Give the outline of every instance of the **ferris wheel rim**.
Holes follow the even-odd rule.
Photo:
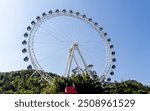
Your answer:
[[[103,42],[106,52],[106,62],[104,70],[102,73],[102,76],[101,81],[106,78],[106,77],[112,70],[112,69],[116,66],[112,67],[114,64],[115,63],[111,60],[114,58],[114,54],[112,54],[113,50],[114,49],[110,48],[110,45],[112,45],[108,37],[107,38],[107,33],[103,32],[103,28],[98,26],[98,23],[94,22],[93,22],[91,18],[86,17],[86,15],[82,15],[78,12],[73,12],[72,10],[68,11],[62,10],[63,11],[56,10],[55,12],[49,11],[49,13],[48,14],[44,13],[43,12],[42,17],[39,17],[39,15],[36,19],[38,20],[36,22],[34,21],[31,22],[32,26],[32,29],[29,25],[27,28],[28,32],[29,30],[28,41],[28,48],[29,58],[31,61],[31,63],[35,69],[46,81],[51,82],[48,80],[52,78],[47,76],[49,76],[43,69],[40,65],[38,61],[34,52],[34,48],[33,45],[35,34],[37,30],[40,26],[40,25],[46,21],[51,20],[49,19],[61,16],[67,16],[79,19],[85,22],[91,26],[92,26],[92,28],[96,30],[97,34],[98,32],[101,38],[102,38]],[[26,32],[24,35],[25,36],[27,36]]]

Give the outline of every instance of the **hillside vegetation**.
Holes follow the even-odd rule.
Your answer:
[[[148,86],[143,85],[140,83],[134,80],[129,80],[121,82],[107,83],[102,85],[96,75],[92,77],[95,79],[91,79],[88,75],[84,74],[80,75],[71,75],[73,76],[68,79],[68,78],[61,77],[51,73],[49,73],[53,78],[53,84],[50,84],[42,79],[41,78],[38,74],[33,74],[33,71],[31,70],[22,70],[20,71],[16,71],[4,73],[0,73],[0,93],[3,94],[63,94],[67,82],[69,84],[67,85],[74,83],[77,91],[80,94],[150,94],[150,87]]]

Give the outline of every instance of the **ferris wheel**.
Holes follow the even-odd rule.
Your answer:
[[[56,9],[55,11],[51,11],[51,9],[48,13],[44,13],[40,16],[36,16],[36,20],[31,21],[31,25],[27,27],[27,32],[24,33],[24,40],[22,41],[23,47],[22,52],[26,55],[23,60],[26,62],[30,61],[30,65],[26,66],[28,70],[35,70],[42,78],[51,83],[53,78],[47,73],[50,72],[60,75],[68,77],[75,73],[80,72],[80,74],[85,72],[91,76],[95,72],[99,77],[101,82],[105,80],[110,81],[112,79],[108,76],[114,75],[114,69],[116,68],[115,63],[116,61],[114,47],[112,43],[110,38],[108,37],[106,32],[104,32],[102,27],[97,25],[99,24],[93,21],[92,19],[83,14],[83,15],[78,12],[75,12],[71,10],[68,11],[64,9],[60,11],[60,10]]]

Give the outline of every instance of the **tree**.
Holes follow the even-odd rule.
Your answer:
[[[20,71],[15,71],[4,73],[0,73],[0,93],[3,94],[44,94],[63,94],[66,86],[66,84],[71,85],[74,83],[77,91],[80,94],[118,94],[116,93],[125,94],[150,94],[150,87],[148,86],[143,85],[140,83],[134,80],[130,80],[119,82],[110,82],[103,84],[102,85],[96,73],[96,72],[90,70],[93,77],[85,72],[81,71],[77,73],[71,74],[73,75],[69,78],[61,77],[55,74],[49,73],[50,76],[53,77],[52,84],[50,84],[44,80],[38,75],[33,77],[31,75],[35,72],[31,70],[22,70]]]

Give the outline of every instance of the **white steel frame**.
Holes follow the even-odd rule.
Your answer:
[[[68,16],[76,18],[81,20],[85,22],[94,28],[99,34],[103,41],[106,52],[106,62],[105,67],[101,75],[100,80],[101,81],[103,81],[110,72],[112,69],[112,65],[114,65],[113,61],[112,63],[112,58],[114,58],[114,55],[111,54],[113,50],[111,49],[110,48],[111,43],[106,40],[108,39],[107,37],[100,27],[91,20],[84,15],[80,15],[82,14],[76,12],[63,10],[64,11],[58,11],[57,9],[57,11],[50,13],[49,13],[44,16],[40,17],[40,20],[35,21],[35,22],[34,26],[32,23],[31,30],[27,33],[29,34],[28,39],[28,50],[29,58],[33,67],[34,67],[35,71],[39,73],[41,76],[43,78],[50,83],[53,78],[50,77],[48,73],[44,72],[43,68],[40,65],[38,61],[34,52],[34,42],[35,34],[40,26],[40,25],[46,21],[51,19],[52,18],[62,16]],[[80,56],[83,63],[87,71],[88,71],[88,69],[84,59],[81,53],[77,44],[75,42],[71,48],[69,52],[69,53],[66,66],[65,73],[67,75],[69,75],[70,71],[71,64],[73,59],[78,67],[79,67],[79,65],[76,60],[74,56],[73,57],[75,49],[76,50]]]
[[[76,59],[74,54],[75,52],[76,51],[79,55],[83,63],[86,70],[91,77],[91,74],[88,68],[84,58],[83,57],[80,51],[79,47],[77,43],[74,43],[70,49],[69,50],[68,54],[67,61],[65,69],[65,74],[64,72],[65,76],[69,77],[70,76],[70,72],[72,64],[73,59],[74,60],[78,68],[81,69],[80,65],[79,65],[77,60]]]

